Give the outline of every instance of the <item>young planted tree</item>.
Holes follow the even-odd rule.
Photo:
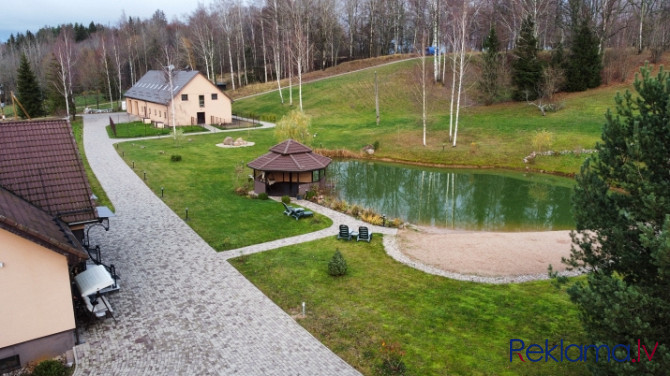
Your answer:
[[[538,89],[540,88],[543,74],[543,67],[541,62],[538,58],[538,43],[534,33],[534,20],[529,16],[523,20],[519,37],[514,53],[515,59],[512,64],[512,83],[515,88],[513,94],[513,98],[518,101],[531,101],[539,97]]]
[[[483,43],[483,47],[484,51],[482,55],[481,64],[481,74],[478,85],[484,104],[489,105],[493,103],[497,100],[499,88],[499,75],[501,64],[500,43],[495,28],[492,27]]]
[[[574,208],[577,230],[572,234],[573,246],[569,259],[562,260],[571,268],[583,268],[588,272],[587,279],[575,283],[568,290],[571,299],[578,307],[581,320],[592,343],[609,346],[610,352],[619,343],[630,347],[629,355],[621,346],[616,353],[618,359],[630,358],[625,362],[601,361],[590,364],[595,374],[642,375],[665,375],[670,367],[670,239],[670,126],[670,77],[662,69],[656,78],[650,77],[650,68],[642,68],[642,78],[637,77],[634,86],[637,92],[635,98],[630,92],[616,96],[616,113],[607,112],[601,142],[596,146],[597,152],[585,162],[578,177],[574,197]]]
[[[17,112],[20,117],[24,119],[28,117],[32,118],[42,116],[44,115],[43,106],[43,99],[41,90],[39,86],[35,75],[25,54],[22,54],[17,76],[17,91],[16,96],[22,106],[17,106]]]
[[[311,143],[312,137],[310,130],[311,122],[310,116],[297,109],[291,111],[280,119],[277,123],[275,129],[275,135],[278,141],[282,141],[288,139],[293,139],[306,145]]]

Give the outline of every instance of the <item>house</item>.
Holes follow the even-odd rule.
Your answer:
[[[253,169],[254,189],[256,193],[266,193],[270,195],[287,195],[292,196],[303,195],[315,184],[321,186],[325,184],[326,169],[332,160],[327,157],[315,153],[308,147],[292,139],[289,139],[270,148],[268,152],[246,165]]]
[[[232,123],[232,100],[198,71],[184,71],[178,70],[172,71],[172,84],[166,71],[153,70],[148,72],[134,85],[125,93],[127,113],[141,117],[148,123],[152,123],[159,127],[173,125],[172,109],[174,104],[174,122],[178,125],[217,124]]]
[[[28,362],[60,354],[73,347],[75,326],[71,278],[76,270],[83,270],[89,257],[83,245],[86,225],[102,223],[105,219],[99,214],[110,210],[102,207],[96,207],[88,181],[69,122],[65,120],[45,120],[0,122],[0,361],[0,372]]]
[[[29,362],[57,356],[73,348],[75,344],[75,322],[70,279],[70,268],[86,260],[88,256],[77,239],[64,222],[0,186],[0,287],[0,373],[23,366]]]

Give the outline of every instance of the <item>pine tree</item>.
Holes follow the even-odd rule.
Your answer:
[[[44,115],[43,106],[42,107],[43,101],[41,90],[37,82],[35,75],[32,70],[25,54],[22,54],[19,68],[17,72],[18,73],[17,82],[17,98],[30,117],[39,117]],[[28,117],[20,107],[22,106],[17,106],[18,115],[24,118]]]
[[[484,52],[482,56],[482,70],[479,82],[479,88],[485,104],[489,105],[495,102],[498,96],[499,87],[498,80],[501,60],[500,49],[500,45],[495,28],[492,27],[488,35],[484,41],[483,46]]]
[[[646,67],[641,70],[643,79],[636,78],[634,86],[638,94],[635,98],[630,92],[616,96],[616,115],[608,111],[602,134],[602,142],[596,146],[597,152],[585,162],[578,177],[574,198],[574,207],[577,231],[572,234],[574,244],[570,258],[564,261],[570,268],[584,268],[589,272],[586,281],[576,283],[567,290],[571,299],[578,307],[582,322],[592,343],[608,345],[611,350],[618,344],[629,345],[634,362],[602,362],[592,363],[594,374],[612,374],[627,375],[638,374],[663,375],[670,369],[670,247],[670,96],[670,78],[662,68],[656,78],[650,77],[650,69]],[[643,349],[638,362],[638,339],[651,356],[657,341],[658,346],[650,362]],[[620,360],[626,358],[624,349],[620,347],[617,356]]]
[[[513,94],[513,98],[518,101],[533,100],[539,96],[543,72],[543,64],[538,58],[538,43],[534,33],[534,22],[529,15],[522,23],[520,34],[514,53],[516,58],[512,65],[512,82],[515,87]]]
[[[565,62],[564,67],[566,75],[566,82],[565,89],[568,91],[583,91],[589,88],[593,88],[598,87],[601,83],[601,76],[602,64],[599,49],[599,41],[597,37],[590,26],[588,21],[584,19],[579,24],[573,32],[573,38],[569,55]]]

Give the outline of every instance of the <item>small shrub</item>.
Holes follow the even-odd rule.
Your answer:
[[[54,360],[46,360],[39,363],[34,369],[32,373],[33,376],[63,376],[67,375],[67,369],[60,361]]]
[[[554,139],[554,135],[551,131],[543,130],[541,131],[537,131],[532,141],[532,145],[535,151],[540,153],[544,151],[549,149],[553,143]]]
[[[248,194],[249,190],[244,186],[240,186],[235,188],[235,192],[236,194],[241,196],[245,196]]]
[[[382,363],[378,365],[377,370],[379,375],[387,376],[406,375],[406,367],[403,360],[404,354],[405,354],[400,345],[396,343],[387,344],[382,341]]]
[[[346,212],[348,206],[346,202],[347,201],[334,200],[331,204],[331,208],[336,211],[342,212]]]
[[[379,141],[375,141],[373,144],[373,148],[375,151],[379,150],[380,144],[380,142]]]
[[[478,152],[479,146],[476,142],[471,142],[470,145],[470,149],[469,147],[470,154],[476,154]]]
[[[178,155],[171,155],[171,161],[173,162],[177,162],[182,161],[182,156],[177,154]]]
[[[347,271],[347,266],[346,262],[344,258],[338,249],[336,249],[335,253],[332,258],[328,264],[328,273],[332,276],[342,276],[346,275]]]
[[[354,217],[358,217],[360,213],[361,209],[359,205],[354,204],[350,209],[350,214]]]
[[[287,195],[283,195],[281,199],[282,203],[287,204],[289,204],[291,201],[290,197]]]
[[[268,200],[269,197],[267,193],[263,192],[258,194],[258,199],[263,200]]]

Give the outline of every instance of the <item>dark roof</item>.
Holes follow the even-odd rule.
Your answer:
[[[194,70],[190,71],[173,71],[173,95],[170,95],[170,88],[169,79],[166,72],[159,70],[151,70],[146,73],[138,82],[125,93],[126,97],[167,105],[172,97],[178,93],[195,77],[200,73]]]
[[[53,216],[58,216],[69,225],[97,220],[95,207],[91,198],[92,194],[88,181],[69,122],[61,119],[54,120],[0,122],[0,186],[47,212]]]
[[[0,228],[4,229],[15,234],[66,256],[72,263],[88,258],[81,245],[66,224],[60,220],[1,187],[0,188]]]
[[[265,171],[276,171],[297,172],[319,170],[327,167],[332,162],[330,158],[314,153],[310,148],[294,140],[290,139],[272,147],[269,152],[249,163],[248,167],[258,170]]]

